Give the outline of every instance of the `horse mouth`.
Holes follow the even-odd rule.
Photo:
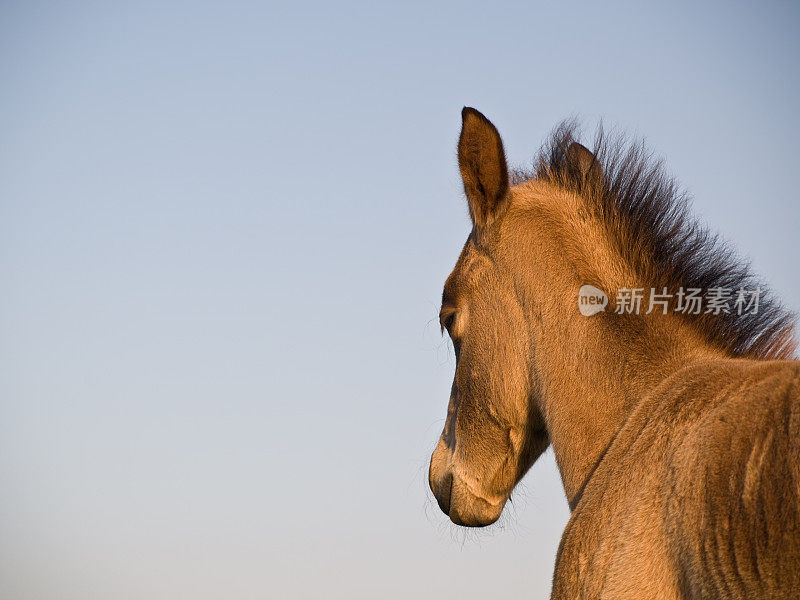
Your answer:
[[[447,513],[450,519],[454,524],[469,527],[484,527],[492,524],[497,521],[502,512],[505,502],[494,504],[482,498],[476,497],[468,493],[467,497],[461,496],[454,502],[451,497],[450,511]]]

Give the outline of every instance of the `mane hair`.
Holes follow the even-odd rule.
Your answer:
[[[621,136],[610,139],[599,128],[592,151],[602,176],[590,177],[568,158],[568,149],[578,136],[577,122],[570,120],[557,126],[536,157],[532,171],[514,170],[510,173],[511,184],[515,184],[534,179],[556,184],[582,196],[587,205],[607,228],[611,242],[647,286],[661,291],[665,286],[673,294],[680,288],[700,288],[705,292],[712,288],[727,288],[735,295],[739,289],[760,290],[758,312],[739,315],[734,309],[729,312],[692,314],[676,313],[692,320],[701,333],[712,343],[735,356],[766,359],[793,358],[797,345],[793,335],[795,314],[783,307],[732,248],[690,214],[688,195],[641,141],[631,143]]]

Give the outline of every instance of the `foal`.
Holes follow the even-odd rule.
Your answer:
[[[686,202],[676,186],[638,146],[630,149],[600,141],[594,153],[575,142],[570,126],[559,127],[538,160],[534,175],[509,174],[502,143],[496,128],[478,111],[465,107],[457,155],[473,227],[443,291],[440,321],[454,342],[456,366],[445,426],[430,464],[429,483],[439,505],[455,524],[485,527],[499,518],[513,487],[551,443],[572,513],[558,550],[552,595],[554,599],[794,598],[800,594],[800,364],[793,359],[792,318],[716,240],[687,217]]]

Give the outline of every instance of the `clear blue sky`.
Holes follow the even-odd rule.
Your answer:
[[[512,162],[525,164],[557,120],[579,114],[590,127],[600,119],[646,138],[695,197],[696,212],[736,244],[792,308],[800,308],[797,259],[800,11],[794,2],[738,3],[449,3],[69,3],[3,2],[0,16],[0,597],[45,600],[219,598],[545,598],[567,508],[550,454],[533,469],[499,527],[466,536],[441,515],[426,491],[426,463],[443,421],[454,361],[435,324],[440,291],[469,228],[454,155],[462,105],[477,106],[498,124]]]

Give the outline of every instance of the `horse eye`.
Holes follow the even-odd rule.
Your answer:
[[[441,316],[440,321],[442,330],[446,329],[449,333],[450,331],[455,319],[456,313],[457,312],[453,311],[448,313]]]

